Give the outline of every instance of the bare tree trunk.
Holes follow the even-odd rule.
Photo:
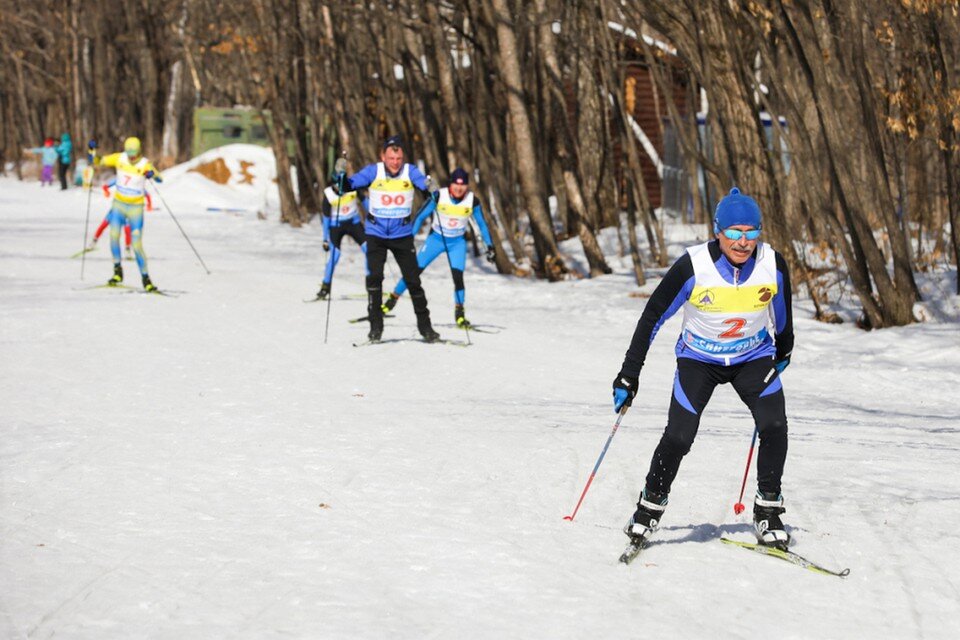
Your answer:
[[[506,86],[510,120],[514,131],[514,151],[518,160],[518,170],[538,257],[538,267],[550,281],[560,280],[568,270],[559,253],[544,197],[540,189],[541,181],[539,164],[534,152],[535,146],[529,116],[526,110],[524,92],[519,64],[517,40],[510,12],[506,0],[491,0],[494,11],[499,48],[497,56]]]
[[[20,102],[19,106],[24,117],[25,131],[26,135],[18,139],[18,146],[24,146],[26,140],[40,141],[36,126],[34,124],[33,119],[27,115],[33,112],[28,108],[26,85],[24,79],[22,62],[16,57],[12,55],[4,55],[9,60],[13,60],[16,78],[17,98]]]
[[[161,150],[161,160],[165,163],[174,164],[180,155],[179,127],[180,119],[179,107],[181,99],[183,61],[178,59],[171,65],[169,87],[164,117]],[[180,16],[177,25],[177,33],[182,49],[183,45],[186,22],[188,18],[188,0],[182,0]]]
[[[627,209],[628,234],[631,260],[635,279],[637,286],[644,286],[646,281],[636,230],[637,222],[634,206]]]
[[[565,134],[570,122],[563,85],[563,75],[557,58],[551,21],[547,20],[547,9],[546,0],[536,0],[536,17],[540,25],[539,30],[540,51],[546,74],[556,120],[554,126],[557,133],[553,137],[562,173],[563,184],[572,215],[573,226],[579,237],[589,266],[590,276],[596,276],[611,273],[595,235],[587,222],[594,217],[587,212],[587,206],[581,188],[581,181],[577,158],[577,152],[571,135]]]
[[[179,155],[180,148],[178,127],[179,123],[178,112],[178,107],[180,99],[180,90],[182,78],[182,61],[177,60],[172,66],[170,76],[170,85],[165,112],[161,151],[161,161],[165,164],[174,164]]]
[[[632,117],[628,112],[623,102],[622,89],[626,84],[622,69],[613,69],[610,63],[614,58],[610,34],[605,32],[601,39],[602,50],[606,52],[602,69],[606,94],[612,104],[615,116],[621,124],[625,135],[621,139],[627,154],[628,166],[631,176],[629,180],[634,203],[641,211],[651,255],[660,267],[667,267],[667,257],[662,229],[656,220],[645,184],[636,137],[631,128]],[[598,6],[599,16],[603,22],[607,22],[604,4]],[[628,218],[636,223],[636,216],[631,214]],[[645,278],[641,274],[638,283]],[[631,229],[631,233],[636,234],[635,229]]]
[[[70,40],[71,62],[70,66],[72,118],[68,129],[72,132],[72,137],[78,141],[85,131],[81,121],[81,114],[83,110],[83,104],[80,80],[81,70],[79,22],[78,17],[80,0],[71,0],[69,11],[70,17]]]
[[[439,92],[444,114],[444,131],[447,153],[447,168],[452,169],[458,166],[462,166],[469,171],[474,166],[467,156],[460,107],[457,100],[457,94],[447,34],[436,2],[432,0],[419,0],[420,12],[425,16],[431,41],[437,75]]]
[[[257,25],[264,28],[263,51],[255,60],[245,48],[240,50],[242,58],[261,83],[258,93],[251,77],[244,77],[244,88],[251,101],[260,92],[264,104],[270,109],[269,115],[261,108],[260,115],[269,136],[277,168],[276,179],[279,192],[281,221],[296,227],[300,227],[305,217],[299,207],[291,180],[292,165],[288,154],[286,128],[291,119],[284,98],[287,93],[287,81],[290,73],[286,64],[286,40],[290,26],[287,13],[267,0],[256,0],[253,4]]]
[[[340,72],[342,60],[334,33],[333,22],[329,6],[325,2],[321,8],[321,14],[324,26],[325,44],[333,64],[328,64],[326,69],[334,97],[333,99],[336,125],[341,148],[352,152],[355,157],[359,153],[359,149],[354,148],[348,125],[348,121],[344,104],[342,78]]]

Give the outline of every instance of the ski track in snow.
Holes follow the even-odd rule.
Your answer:
[[[646,299],[633,298],[628,259],[610,277],[552,284],[497,276],[484,261],[471,258],[466,275],[468,318],[503,329],[496,335],[473,332],[469,349],[407,341],[354,350],[368,328],[345,320],[365,314],[363,299],[332,302],[329,343],[323,344],[326,304],[301,304],[316,290],[323,265],[319,224],[294,229],[253,216],[205,212],[205,202],[241,208],[270,198],[238,189],[234,199],[182,170],[169,176],[161,191],[213,273],[207,277],[166,213],[147,212],[144,240],[154,283],[185,292],[178,299],[73,289],[107,280],[111,272],[107,237],[86,258],[84,283],[78,258],[87,196],[0,178],[0,586],[0,638],[125,638],[296,637],[344,638],[635,637],[952,638],[960,635],[960,486],[957,469],[960,429],[955,390],[960,386],[960,323],[953,321],[872,332],[814,322],[808,301],[795,299],[797,347],[784,377],[791,439],[784,484],[788,522],[797,552],[833,569],[851,568],[846,580],[823,576],[719,544],[720,535],[752,539],[748,516],[733,516],[753,424],[731,388],[718,388],[674,486],[661,532],[630,568],[616,563],[627,538],[622,534],[666,418],[678,318],[663,327],[649,355],[638,398],[624,419],[574,523],[566,522],[613,424],[609,389]],[[452,286],[442,260],[423,275],[435,325],[453,321]],[[333,284],[335,295],[363,294],[363,262],[348,238]],[[406,297],[386,324],[385,338],[416,336],[412,307]],[[91,234],[108,207],[96,192],[90,217]],[[124,261],[128,284],[139,284],[136,264]],[[455,328],[440,326],[443,338],[462,339]],[[673,246],[694,242],[684,229]]]

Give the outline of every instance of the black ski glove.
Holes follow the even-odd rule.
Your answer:
[[[486,252],[485,256],[487,261],[494,264],[496,260],[495,255],[495,248],[491,245],[486,246]]]
[[[638,377],[634,376],[630,376],[620,373],[616,377],[613,383],[614,412],[616,413],[620,411],[622,407],[626,406],[628,407],[632,405],[632,401],[636,395],[638,387]]]

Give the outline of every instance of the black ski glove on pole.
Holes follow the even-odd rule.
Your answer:
[[[637,376],[631,376],[621,373],[616,376],[613,382],[614,411],[619,412],[623,406],[631,406],[637,391],[639,382]]]

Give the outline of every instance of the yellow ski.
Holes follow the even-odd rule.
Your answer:
[[[817,573],[841,577],[845,577],[850,574],[850,569],[846,568],[838,572],[823,567],[791,551],[771,546],[763,545],[756,543],[749,543],[721,537],[721,542],[757,552],[765,555],[783,560]]]

